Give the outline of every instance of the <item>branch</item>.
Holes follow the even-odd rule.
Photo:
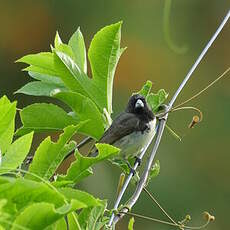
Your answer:
[[[133,174],[134,172],[137,168],[139,164],[140,163],[136,162],[133,168],[135,170],[131,172],[130,173],[123,186],[118,196],[113,209],[116,210],[117,210],[117,209],[124,194],[133,176]],[[141,159],[142,159],[146,152],[154,137],[154,136],[153,134],[152,139],[146,147],[145,145],[145,147],[141,153],[139,157]],[[113,223],[115,216],[115,215],[113,212],[108,225],[110,227]],[[159,131],[158,127],[156,129],[157,131],[156,132],[158,137],[158,129]]]
[[[165,117],[160,120],[158,130],[156,139],[155,144],[153,148],[152,152],[148,160],[147,164],[143,173],[139,181],[135,191],[134,193],[126,205],[128,207],[131,209],[137,201],[142,191],[146,184],[147,179],[152,166],[152,163],[154,159],[156,153],[161,140],[162,135],[163,133],[167,118],[168,114],[166,114]],[[116,224],[119,220],[121,218],[125,215],[124,213],[128,212],[127,208],[125,208],[121,210],[122,214],[118,215],[114,218],[114,223]]]
[[[167,120],[168,116],[168,112],[160,119],[157,133],[157,137],[151,154],[148,160],[147,164],[143,173],[137,185],[136,189],[134,193],[127,203],[127,207],[131,208],[134,206],[146,184],[152,165],[155,155],[158,149]],[[228,20],[230,16],[230,9],[227,14],[214,34],[203,50],[194,64],[191,68],[186,76],[180,85],[169,103],[165,111],[169,111],[172,107],[177,98],[191,76],[207,52],[210,47],[213,43],[221,31]],[[112,214],[109,224],[109,228],[110,226],[111,228],[112,224],[116,224],[128,211],[128,210],[124,208],[119,215]],[[119,205],[121,199],[124,193],[127,188],[132,176],[132,172],[130,174],[124,185],[122,190],[118,197],[118,198],[115,204],[114,209],[117,209]],[[148,147],[148,145],[142,153],[143,153],[142,158],[144,154]],[[137,166],[135,163],[134,170],[135,168],[136,170]]]
[[[90,142],[92,139],[91,137],[87,137],[84,139],[78,144],[77,145],[77,146],[73,148],[75,149],[70,150],[70,152],[65,156],[64,160],[65,160],[71,155],[75,153],[76,149],[80,149],[82,147],[86,144]]]
[[[229,10],[226,15],[225,17],[219,26],[216,31],[207,44],[195,62],[180,85],[176,92],[172,98],[169,104],[169,108],[170,110],[175,101],[182,90],[187,82],[188,81],[195,70],[205,55],[210,47],[213,43],[223,28],[224,26],[227,22],[230,16],[230,10]]]

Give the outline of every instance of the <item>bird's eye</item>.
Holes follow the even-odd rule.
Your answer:
[[[144,108],[144,104],[142,100],[140,99],[138,99],[135,104],[135,108]]]

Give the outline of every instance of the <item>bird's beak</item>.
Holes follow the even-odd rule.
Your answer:
[[[140,99],[138,99],[135,104],[135,108],[143,108],[144,106],[144,104],[142,100]]]

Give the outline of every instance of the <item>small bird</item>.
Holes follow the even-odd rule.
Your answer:
[[[105,132],[101,138],[97,143],[105,143],[110,144],[121,149],[120,153],[118,158],[124,159],[126,161],[130,156],[135,157],[138,159],[138,155],[144,147],[150,142],[155,130],[156,122],[156,118],[147,103],[145,99],[142,95],[136,94],[131,96],[129,100],[126,108],[124,112],[120,113],[113,121],[111,125]],[[95,157],[98,153],[94,147],[88,156]]]

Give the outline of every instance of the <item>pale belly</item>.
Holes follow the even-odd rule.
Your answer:
[[[121,149],[119,156],[127,159],[130,155],[135,156],[139,154],[146,145],[148,145],[154,135],[155,135],[156,119],[154,119],[150,124],[149,129],[143,132],[138,131],[124,137],[115,143],[113,145]]]

